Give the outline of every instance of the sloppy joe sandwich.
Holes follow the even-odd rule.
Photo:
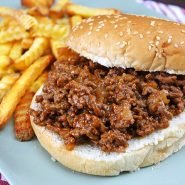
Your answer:
[[[90,18],[85,20],[74,28],[68,40],[67,44],[73,57],[61,62],[55,62],[53,68],[49,74],[48,81],[42,86],[33,99],[31,107],[31,119],[34,130],[41,144],[54,158],[65,166],[73,170],[94,175],[110,176],[117,175],[123,171],[132,171],[138,168],[155,164],[163,160],[181,148],[185,143],[185,64],[185,25],[149,17],[130,15],[104,15]]]

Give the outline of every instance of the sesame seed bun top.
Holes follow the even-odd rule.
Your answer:
[[[140,71],[165,71],[169,73],[180,74],[185,74],[185,25],[155,18],[141,16],[121,14],[123,15],[105,15],[92,17],[83,21],[74,28],[68,40],[67,45],[76,52],[83,56],[108,67],[112,67],[133,68]]]

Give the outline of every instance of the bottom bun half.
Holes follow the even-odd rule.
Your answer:
[[[172,119],[168,128],[161,130],[155,132],[146,137],[142,138],[134,139],[129,141],[129,146],[124,153],[119,153],[108,153],[101,151],[98,147],[87,145],[76,146],[74,150],[69,151],[65,148],[64,143],[61,137],[54,133],[44,127],[34,124],[32,116],[31,118],[31,122],[36,135],[41,145],[47,150],[49,154],[59,162],[65,166],[71,169],[76,171],[94,175],[107,176],[111,176],[118,175],[124,171],[133,171],[139,168],[152,165],[158,163],[180,149],[185,143],[185,111],[178,116]],[[31,108],[35,110],[39,110],[39,105],[35,101],[35,97],[34,97],[32,101]],[[42,87],[41,87],[35,96],[37,95],[42,94]]]

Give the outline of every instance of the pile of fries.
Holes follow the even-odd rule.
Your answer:
[[[14,113],[14,129],[16,138],[21,141],[29,140],[34,137],[34,133],[30,123],[29,114],[29,109],[33,96],[39,88],[47,79],[49,67],[55,60],[61,61],[70,55],[70,51],[66,48],[65,43],[72,28],[86,18],[97,15],[108,14],[119,14],[120,12],[114,9],[105,9],[91,8],[75,4],[66,0],[58,0],[55,4],[54,0],[22,0],[21,3],[24,8],[18,10],[5,7],[0,7],[0,16],[2,19],[0,22],[0,128],[3,128]]]

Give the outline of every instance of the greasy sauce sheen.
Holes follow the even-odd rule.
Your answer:
[[[151,72],[137,72],[133,69],[111,68],[107,68],[83,58],[77,58],[79,59],[70,63],[64,62],[55,62],[52,70],[49,74],[48,80],[43,89],[43,95],[36,96],[36,102],[40,104],[41,110],[37,111],[31,110],[31,113],[34,118],[34,122],[39,125],[44,126],[61,136],[64,140],[67,149],[71,150],[77,145],[89,143],[99,146],[104,152],[113,152],[111,151],[122,152],[128,145],[128,140],[137,137],[143,137],[150,134],[158,129],[163,129],[169,127],[169,121],[175,116],[181,113],[184,109],[185,103],[184,99],[185,93],[185,76],[172,75],[161,72],[149,73]]]

